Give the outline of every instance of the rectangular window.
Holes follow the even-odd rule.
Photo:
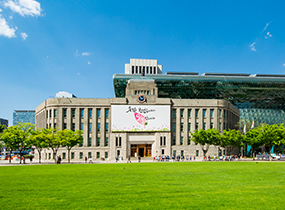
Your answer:
[[[206,118],[206,109],[203,109],[203,118]]]
[[[74,131],[75,131],[75,123],[72,123],[72,127],[71,130]]]
[[[176,123],[173,123],[173,132],[176,132]]]
[[[191,145],[191,137],[188,137],[188,145]]]
[[[92,109],[90,109],[88,110],[89,116],[89,118],[92,118]]]
[[[82,130],[83,132],[84,127],[84,123],[81,123],[80,126],[80,130]]]
[[[176,116],[176,109],[173,109],[173,117],[175,120]]]
[[[221,123],[219,123],[219,130],[221,133]]]
[[[146,74],[149,74],[149,67],[147,65],[146,70]]]
[[[106,132],[110,131],[109,130],[109,125],[110,124],[106,123]]]
[[[132,74],[134,74],[134,66],[132,66]]]
[[[121,146],[121,137],[119,137],[119,146]]]
[[[136,66],[135,68],[136,70],[135,72],[137,75],[138,71],[138,66]]]
[[[188,109],[188,118],[191,118],[191,109]]]
[[[196,123],[195,126],[195,130],[198,130],[198,123]]]
[[[203,123],[203,130],[206,130],[206,123]]]
[[[213,123],[210,124],[210,129],[214,128],[213,127]]]
[[[139,66],[139,74],[141,74],[141,66]]]
[[[100,138],[98,136],[97,139],[96,146],[100,146]]]
[[[92,153],[90,152],[88,152],[88,158],[92,158]]]
[[[199,155],[199,150],[196,150],[196,157],[200,156]]]
[[[108,158],[108,152],[105,152],[105,158]]]
[[[210,117],[213,118],[213,114],[214,110],[212,108],[210,111]]]
[[[106,137],[105,144],[105,146],[109,146],[109,139],[110,138]]]
[[[226,129],[225,124],[224,122],[223,124],[223,129],[225,130]]]
[[[153,71],[155,75],[156,73],[156,67],[153,67]]]
[[[176,138],[175,135],[172,139],[172,145],[176,145]]]
[[[63,117],[66,118],[67,114],[67,109],[63,109]]]
[[[75,157],[75,155],[73,151],[71,154],[71,159],[74,159]]]
[[[173,150],[173,156],[176,157],[176,150]]]
[[[99,159],[100,157],[100,152],[96,152],[96,158]]]
[[[97,118],[100,118],[101,113],[101,109],[97,109]]]
[[[49,159],[51,159],[51,153],[49,153]]]
[[[62,153],[62,159],[66,159],[66,153]]]
[[[91,147],[92,145],[92,139],[93,138],[89,137],[88,142],[88,147]]]
[[[184,116],[184,110],[182,108],[180,111],[181,118],[185,117]]]
[[[92,123],[89,123],[89,132],[92,132]]]
[[[83,152],[80,152],[80,159],[83,159]]]
[[[49,110],[50,116],[51,119],[52,117],[52,110]]]
[[[106,118],[110,117],[109,116],[109,109],[106,109],[105,112]]]
[[[195,117],[198,118],[199,116],[199,109],[196,109],[195,112]]]
[[[164,155],[164,149],[162,149],[162,155]]]
[[[57,116],[57,109],[54,109],[54,118],[58,117]]]
[[[163,137],[161,135],[160,137],[160,145],[162,146],[163,145],[162,140],[163,142]]]
[[[75,109],[71,109],[72,114],[72,118],[75,118]]]
[[[184,150],[181,150],[181,157],[184,156]]]
[[[180,145],[183,145],[183,137],[181,137],[180,141]]]
[[[164,143],[163,141],[165,147],[166,143],[166,136],[164,136]]]
[[[117,136],[116,138],[116,146],[118,146],[119,142],[117,141],[119,141]]]
[[[223,118],[225,118],[225,110],[223,110]]]
[[[80,117],[83,118],[84,118],[84,109],[80,109]]]
[[[100,123],[98,123],[97,126],[97,131],[100,132]]]
[[[57,123],[54,123],[54,128],[58,127],[57,126]]]
[[[191,123],[188,123],[188,132],[191,132]]]
[[[183,128],[184,126],[182,122],[180,128],[181,132],[183,132]]]
[[[79,142],[79,147],[82,147],[83,146],[83,142],[82,140],[80,144]]]
[[[219,109],[219,118],[221,118],[221,109]]]
[[[67,124],[65,122],[63,125],[63,130],[66,129],[67,129]]]
[[[152,74],[152,67],[150,67],[150,74]]]

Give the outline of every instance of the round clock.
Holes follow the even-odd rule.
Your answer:
[[[137,99],[139,103],[144,103],[146,99],[145,95],[141,94],[137,96],[139,97]]]

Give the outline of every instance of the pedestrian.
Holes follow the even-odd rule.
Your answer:
[[[138,162],[142,161],[141,160],[141,157],[139,155],[138,157]]]
[[[30,156],[30,164],[32,164],[33,156]]]
[[[128,156],[128,160],[127,163],[131,163],[131,158],[132,157]]]
[[[90,155],[89,159],[89,163],[93,163],[92,158]]]
[[[87,163],[87,156],[85,156],[85,163]]]

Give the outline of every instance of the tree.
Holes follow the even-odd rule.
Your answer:
[[[41,131],[45,133],[43,134],[46,135],[47,139],[46,137],[45,141],[49,148],[51,148],[53,152],[53,158],[56,164],[56,155],[58,150],[61,145],[61,140],[58,136],[57,133],[57,129],[55,128],[46,128],[48,129],[44,129]]]
[[[43,128],[41,129],[35,130],[31,136],[29,140],[31,145],[35,146],[35,147],[38,152],[39,156],[39,163],[41,163],[41,153],[43,149],[48,147],[46,140],[48,137],[47,135],[48,133],[45,128]]]
[[[10,151],[10,156],[9,161],[11,164],[11,154],[12,150],[18,150],[20,153],[20,163],[21,165],[21,160],[24,154],[24,151],[28,149],[30,146],[29,142],[28,140],[35,127],[33,124],[29,123],[19,123],[18,125],[7,127],[9,128],[5,129],[1,135],[1,138],[9,149]]]
[[[239,130],[232,129],[234,130],[228,129],[230,130],[224,130],[222,135],[221,138],[221,146],[225,148],[228,155],[236,146],[236,148],[240,148],[243,147],[244,136],[243,136]]]
[[[68,163],[70,163],[70,150],[75,146],[83,141],[82,133],[84,133],[80,130],[78,130],[74,131],[65,129],[66,130],[61,130],[57,132],[58,136],[61,140],[61,145],[66,147],[68,151]]]
[[[194,133],[191,133],[192,137],[192,140],[200,145],[203,152],[203,156],[205,156],[209,149],[209,146],[212,145],[220,145],[221,139],[221,135],[217,129],[210,129],[206,130],[200,129],[202,130],[195,130]]]
[[[0,124],[0,132],[1,134],[4,130],[5,128],[6,130],[6,125],[4,125]]]
[[[244,143],[245,143],[251,146],[252,148],[252,156],[254,152],[255,155],[256,153],[258,148],[263,145],[263,143],[260,137],[261,133],[261,131],[260,127],[261,126],[257,127],[248,131],[245,135],[244,139]]]

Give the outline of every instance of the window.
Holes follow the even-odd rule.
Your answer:
[[[65,122],[63,125],[63,129],[67,129],[67,124]]]
[[[105,144],[105,146],[109,146],[109,139],[110,138],[106,137]]]
[[[210,124],[210,129],[214,128],[213,127],[213,123]]]
[[[181,127],[180,128],[181,132],[183,132],[183,127],[184,127],[183,123],[181,123]]]
[[[162,149],[162,155],[164,155],[164,149]]]
[[[97,139],[96,146],[100,146],[100,138],[98,136]]]
[[[62,159],[66,159],[66,153],[62,153]]]
[[[88,158],[92,158],[92,153],[90,152],[88,152]]]
[[[108,158],[108,152],[105,152],[105,158]]]
[[[221,118],[221,109],[219,109],[219,118]]]
[[[107,119],[109,116],[109,109],[106,109],[105,114]]]
[[[141,66],[139,66],[139,74],[141,74]]]
[[[72,127],[71,130],[74,131],[75,131],[75,123],[72,123]]]
[[[166,136],[164,136],[164,142],[163,142],[165,146],[166,144]]]
[[[73,109],[71,110],[72,114],[72,118],[75,118],[75,109]]]
[[[212,108],[210,111],[210,117],[213,118],[213,114],[214,110]]]
[[[57,123],[54,123],[54,128],[58,127],[57,126]]]
[[[92,118],[92,109],[90,109],[88,110],[89,116],[89,118]]]
[[[203,109],[203,118],[206,118],[206,109]]]
[[[101,110],[102,109],[97,109],[97,118],[100,118]]]
[[[195,117],[198,118],[199,116],[199,109],[196,109],[195,112]]]
[[[219,123],[219,130],[221,133],[221,123]]]
[[[54,109],[54,118],[58,117],[57,116],[57,109]]]
[[[196,123],[195,126],[195,130],[198,130],[198,123]]]
[[[84,127],[84,123],[81,123],[80,126],[80,130],[82,130],[83,132]]]
[[[119,146],[121,146],[121,137],[119,137]]]
[[[176,138],[175,135],[172,139],[172,145],[176,145]]]
[[[156,73],[156,67],[153,67],[153,71],[155,75]]]
[[[173,109],[173,118],[176,118],[176,109]]]
[[[83,152],[80,152],[80,159],[83,159]]]
[[[100,123],[98,123],[97,126],[97,131],[100,132]]]
[[[203,130],[206,130],[206,123],[203,123]]]
[[[116,138],[116,146],[118,146],[119,145],[118,138],[117,136]]]
[[[180,141],[180,145],[183,145],[183,137],[181,137]]]
[[[184,110],[182,108],[180,111],[181,118],[185,117],[184,116]]]
[[[188,118],[191,118],[191,109],[188,109]]]
[[[176,132],[176,123],[173,123],[173,132]]]
[[[191,145],[191,137],[188,137],[188,145]]]
[[[225,110],[223,110],[223,118],[225,118]]]
[[[198,158],[199,154],[199,150],[196,150],[196,155]]]
[[[88,142],[88,147],[91,147],[92,145],[92,139],[93,138],[89,137]]]
[[[160,144],[161,146],[165,146],[166,144],[166,136],[161,136],[160,139]]]
[[[152,74],[152,67],[150,67],[150,74]]]
[[[100,157],[100,152],[96,152],[96,158],[99,159]]]
[[[82,140],[80,144],[79,142],[79,147],[82,147],[83,146],[83,142]]]
[[[136,66],[136,75],[138,72],[138,66]]]
[[[83,118],[84,116],[84,109],[80,109],[80,117]]]
[[[49,110],[50,116],[51,119],[52,117],[52,110]]]
[[[106,123],[106,132],[110,131],[109,130],[109,125],[110,124]]]
[[[71,154],[71,159],[74,159],[75,157],[75,155],[73,151]]]
[[[92,132],[92,123],[89,123],[89,132]]]
[[[173,156],[176,157],[176,150],[173,150]]]
[[[191,123],[188,123],[188,132],[192,131],[191,130]]]
[[[132,66],[132,74],[134,74],[134,66]]]
[[[49,153],[49,159],[51,159],[51,153]]]
[[[67,110],[65,109],[63,109],[63,117],[66,118],[67,114]]]
[[[181,157],[184,156],[184,150],[181,150]]]

